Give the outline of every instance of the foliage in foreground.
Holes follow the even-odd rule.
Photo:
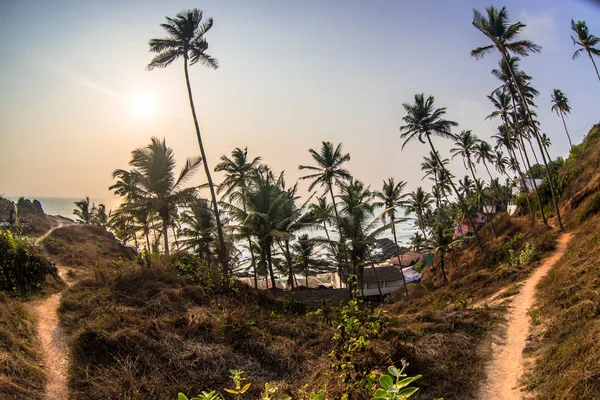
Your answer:
[[[418,391],[418,387],[407,387],[412,383],[422,377],[421,374],[410,378],[404,373],[404,369],[409,365],[402,359],[402,367],[400,370],[394,366],[388,367],[388,374],[382,374],[379,379],[380,387],[375,390],[371,400],[406,400]],[[238,370],[230,370],[231,378],[234,384],[234,388],[226,388],[225,392],[235,395],[238,400],[245,394],[250,387],[251,383],[243,383],[248,379],[243,377],[244,371]],[[277,394],[278,388],[265,382],[265,388],[259,400],[293,400],[288,394]],[[190,399],[184,394],[180,392],[178,395],[178,400],[224,400],[223,396],[215,390],[208,392],[204,391],[200,394]],[[321,393],[311,393],[307,396],[311,400],[327,400],[327,397]],[[347,399],[348,395],[344,395],[341,399]]]
[[[19,238],[15,236],[8,230],[0,229],[0,290],[23,293],[32,288],[41,288],[41,285],[45,278],[48,262],[35,252],[35,248],[24,239]]]

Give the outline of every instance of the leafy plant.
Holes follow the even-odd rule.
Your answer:
[[[228,388],[224,389],[227,392],[235,395],[238,399],[250,388],[251,384],[247,382],[244,386],[242,383],[248,379],[241,376],[245,372],[241,370],[230,370],[231,375],[231,379],[232,379],[235,386],[233,389]]]
[[[379,380],[381,387],[376,390],[371,400],[404,400],[410,397],[420,389],[416,387],[407,387],[413,382],[421,378],[423,375],[419,375],[412,377],[407,377],[404,371],[408,364],[405,360],[402,360],[402,367],[400,370],[394,366],[387,367],[389,374],[382,374]]]

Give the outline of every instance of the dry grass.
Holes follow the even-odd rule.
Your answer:
[[[33,318],[27,311],[23,304],[0,291],[0,399],[41,399],[46,379],[45,375],[40,365],[42,356],[39,350],[40,346],[36,333]]]
[[[498,236],[494,237],[488,226],[481,231],[481,236],[485,244],[484,251],[480,250],[474,240],[464,248],[456,250],[455,258],[447,254],[445,263],[448,282],[444,283],[440,267],[435,270],[430,266],[426,267],[423,272],[422,282],[435,292],[439,297],[445,295],[453,297],[461,295],[473,303],[488,297],[506,286],[511,285],[528,277],[539,264],[539,260],[547,253],[555,249],[557,232],[551,228],[538,221],[532,222],[529,217],[510,217],[505,214],[500,214],[495,217],[494,221]],[[533,260],[526,265],[511,265],[509,250],[513,250],[518,255],[527,243],[533,244],[536,250]],[[411,297],[417,297],[425,294],[421,291],[416,293]]]
[[[201,289],[178,277],[165,267],[156,266],[148,270],[133,266],[106,278],[84,280],[65,292],[59,311],[62,323],[71,340],[72,362],[70,373],[70,387],[73,398],[80,399],[147,398],[172,399],[179,390],[193,395],[202,390],[215,389],[222,390],[230,385],[228,369],[244,369],[253,384],[248,398],[255,398],[267,380],[297,398],[300,388],[316,391],[326,387],[330,399],[340,398],[346,387],[338,374],[330,369],[333,327],[312,317],[285,313],[283,304],[241,285],[207,297]],[[436,311],[423,299],[418,299],[420,312],[407,312],[403,305],[384,306],[390,318],[390,325],[382,337],[374,340],[368,352],[354,357],[351,361],[361,370],[383,372],[388,366],[405,358],[410,362],[409,373],[423,373],[420,399],[443,395],[447,399],[466,399],[471,397],[483,367],[483,358],[476,347],[497,319],[496,313],[488,309],[473,310],[454,305]],[[368,399],[370,393],[356,393],[355,399]]]
[[[92,398],[97,399],[132,398],[173,399],[178,391],[194,394],[212,388],[221,389],[229,385],[228,371],[235,368],[245,370],[254,383],[249,396],[255,398],[265,381],[273,381],[284,390],[297,385],[297,381],[307,381],[325,361],[331,330],[324,324],[281,312],[281,305],[240,285],[233,293],[217,293],[208,298],[201,289],[186,282],[164,267],[156,266],[151,269],[132,267],[108,279],[105,284],[90,280],[81,281],[65,293],[59,310],[62,323],[71,338],[72,362],[70,373],[70,387],[73,398],[82,399]]]
[[[536,326],[536,334],[530,349],[537,358],[536,364],[524,379],[528,386],[539,399],[597,399],[600,392],[600,346],[597,341],[600,336],[600,264],[598,257],[600,250],[600,216],[596,214],[600,184],[598,169],[600,157],[600,146],[597,142],[600,134],[600,127],[596,126],[584,140],[583,147],[587,150],[569,167],[577,171],[578,177],[568,186],[562,199],[564,218],[570,226],[576,229],[567,252],[538,286],[538,301],[531,315]]]
[[[99,226],[87,225],[69,225],[54,230],[49,236],[44,239],[43,244],[45,248],[53,260],[62,265],[73,267],[86,267],[90,269],[97,264],[102,267],[110,266],[116,261],[121,260],[130,260],[136,256],[132,250],[121,245],[110,232],[107,232],[105,228]]]

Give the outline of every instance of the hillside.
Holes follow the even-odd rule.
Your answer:
[[[527,384],[536,394],[538,399],[597,399],[600,392],[600,347],[598,343],[600,331],[600,262],[597,256],[600,252],[600,175],[598,171],[600,160],[600,125],[595,125],[581,144],[576,147],[560,172],[562,178],[570,181],[563,195],[562,208],[566,220],[574,235],[567,253],[541,282],[537,307],[531,314],[536,327],[533,341],[530,346],[530,353],[538,359],[533,369],[525,378]]]

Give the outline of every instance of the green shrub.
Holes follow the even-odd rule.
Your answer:
[[[596,193],[589,202],[582,213],[579,218],[579,221],[582,222],[586,220],[592,216],[600,212],[600,193]]]
[[[27,241],[14,236],[9,230],[0,230],[0,290],[23,293],[31,288],[40,288],[42,283],[45,278],[44,270],[44,266],[47,262],[41,257],[35,254],[35,249]]]

